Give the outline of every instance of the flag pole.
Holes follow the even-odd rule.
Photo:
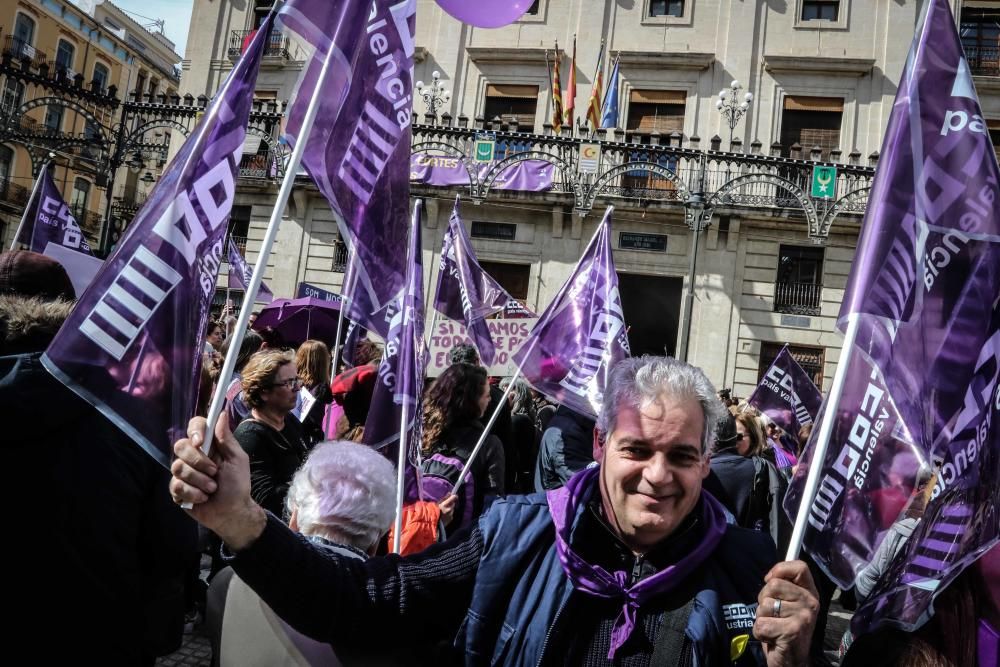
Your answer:
[[[340,352],[343,321],[345,317],[344,312],[348,299],[345,295],[346,289],[350,287],[355,267],[356,253],[350,253],[350,257],[341,290],[341,298],[336,335],[332,359],[332,367],[333,375],[336,375],[336,371]]]
[[[816,494],[836,416],[836,409],[843,394],[852,357],[852,352],[858,331],[859,323],[859,314],[850,312],[844,341],[841,350],[841,355],[830,392],[825,402],[818,434],[814,442],[807,476],[786,555],[786,560],[798,560],[801,551],[809,509],[812,504]]]
[[[33,186],[31,194],[23,212],[21,219],[16,230],[10,246],[9,251],[13,251],[16,245],[26,223],[29,211],[35,202],[38,195],[43,174],[49,168],[51,161],[49,160],[44,163],[41,168]],[[27,245],[31,246],[30,239]]]
[[[404,396],[401,404],[400,431],[399,448],[397,460],[397,489],[392,552],[400,554],[403,509],[405,492],[405,472],[407,460],[409,409],[409,404]],[[419,198],[415,200],[410,235],[420,234],[421,211],[423,206],[423,200]],[[420,258],[410,257],[407,273],[407,283],[404,287],[404,295],[402,301],[403,319],[404,323],[406,319],[406,296],[410,289],[410,276],[415,273],[413,269],[414,263]],[[404,376],[405,370],[397,366],[397,382]],[[410,249],[415,247],[415,239],[411,237],[409,244]],[[414,278],[422,283],[422,274]],[[415,345],[412,335],[410,344]],[[401,349],[399,360],[403,360]],[[403,326],[401,330],[405,332],[407,327]],[[421,382],[423,378],[419,377],[416,381]],[[419,354],[419,349],[413,351]],[[419,391],[417,395],[419,401]]]
[[[296,176],[320,105],[321,91],[318,85],[312,95],[303,120],[301,129],[288,163],[251,278],[246,290],[245,300],[252,305],[256,299],[270,253],[284,212],[291,194]],[[214,433],[214,427],[222,412],[227,387],[234,370],[237,357],[248,325],[252,308],[242,308],[237,323],[234,338],[227,353],[209,409],[207,423],[202,450],[207,455],[210,451]],[[324,60],[318,81],[325,81],[333,56],[334,50],[331,46]]]

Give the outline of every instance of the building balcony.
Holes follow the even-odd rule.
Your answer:
[[[37,68],[47,64],[48,60],[47,55],[42,51],[32,46],[28,43],[12,35],[8,35],[4,38],[3,49],[0,53],[6,60],[8,58],[22,62],[22,67],[33,67]]]
[[[282,177],[283,171],[280,159],[273,153],[269,151],[265,153],[260,153],[253,155],[245,155],[241,158],[239,170],[239,178],[253,180],[275,180]]]
[[[822,284],[780,281],[775,284],[774,312],[800,315],[817,316],[821,313],[821,302]]]
[[[971,74],[975,76],[984,76],[995,77],[1000,76],[1000,46],[970,46],[964,48]]]
[[[290,59],[289,38],[280,31],[274,30],[264,48],[263,58]],[[229,59],[234,62],[239,59],[243,52],[249,45],[257,30],[241,30],[231,32],[228,50]]]
[[[30,190],[22,186],[21,186],[8,181],[4,182],[0,182],[0,205],[20,212],[24,209],[30,197]]]
[[[349,259],[349,254],[347,245],[342,241],[337,240],[334,245],[334,253],[332,271],[336,273],[345,273]]]

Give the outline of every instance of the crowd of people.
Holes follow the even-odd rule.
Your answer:
[[[232,380],[218,375],[234,333],[224,319],[207,325],[198,413],[174,448],[176,458],[169,474],[110,421],[45,371],[39,357],[71,309],[75,294],[62,266],[41,255],[22,251],[0,254],[0,404],[12,412],[3,452],[15,472],[7,493],[27,511],[11,512],[12,534],[39,545],[9,587],[17,606],[15,625],[24,639],[58,631],[51,655],[97,655],[110,664],[148,664],[179,646],[185,619],[204,619],[216,665],[281,664],[796,665],[825,663],[822,639],[834,586],[809,560],[782,562],[792,526],[780,506],[810,429],[790,434],[729,391],[717,392],[699,368],[665,357],[630,358],[614,367],[596,419],[553,404],[520,379],[491,378],[472,345],[453,348],[445,371],[426,382],[420,418],[419,491],[403,508],[400,555],[391,554],[396,497],[395,461],[363,443],[382,350],[370,339],[357,344],[352,368],[334,362],[326,342],[311,339],[291,347],[272,329],[244,332]],[[970,629],[980,619],[998,620],[1000,551],[994,549],[940,598],[934,618],[916,633],[883,631],[844,639],[844,665],[960,665],[982,663],[983,639]],[[855,587],[840,599],[864,598],[918,520],[924,504],[914,502]],[[208,403],[217,383],[225,382],[226,406],[209,456],[200,450]],[[199,577],[202,554],[212,556],[208,583]],[[468,464],[467,481],[455,486]]]

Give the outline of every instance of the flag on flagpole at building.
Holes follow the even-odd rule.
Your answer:
[[[170,464],[173,442],[184,434],[195,407],[199,385],[206,325],[224,251],[223,244],[235,192],[235,185],[261,57],[273,20],[269,14],[252,42],[208,106],[200,122],[174,158],[119,243],[44,354],[42,362],[51,373],[104,414],[164,466]]]
[[[1000,214],[996,207],[1000,172],[988,133],[974,130],[982,115],[951,9],[947,0],[927,2],[898,88],[840,316],[848,334],[839,362],[847,376],[840,400],[824,408],[814,434],[833,418],[829,453],[821,460],[812,460],[813,442],[805,452],[808,467],[819,466],[818,494],[799,509],[806,466],[801,466],[790,488],[785,509],[808,514],[804,545],[838,585],[847,588],[872,558],[886,532],[902,519],[901,510],[930,496],[909,537],[851,621],[856,635],[887,623],[910,631],[926,621],[935,597],[973,561],[997,542],[1000,526],[1000,422],[997,397],[1000,360]]]
[[[593,131],[600,127],[601,107],[603,96],[603,65],[605,44],[602,39],[591,95],[589,101],[587,112],[587,119]]]
[[[612,253],[610,224],[611,210],[610,206],[574,270],[514,356],[514,362],[521,368],[525,378],[536,390],[581,414],[596,416],[599,412],[610,371],[617,362],[629,356],[630,352]]]
[[[422,417],[419,407],[423,386],[425,361],[424,338],[423,285],[421,227],[422,200],[416,200],[414,207],[407,256],[406,282],[389,309],[389,324],[383,356],[379,364],[378,374],[363,438],[365,443],[379,450],[399,441],[403,403],[408,406],[408,432],[413,434],[409,441],[411,447],[419,443],[420,424]],[[395,454],[385,449],[386,455],[395,460]]]
[[[564,104],[566,123],[572,130],[574,127],[574,118],[576,91],[577,50],[576,41],[576,36],[574,35],[571,65],[566,93],[566,100]]]
[[[781,350],[747,401],[751,405],[766,415],[789,435],[797,437],[801,427],[814,423],[822,403],[822,394],[806,372],[790,353],[786,344]]]
[[[412,73],[416,0],[382,0],[334,3],[327,0],[287,0],[279,11],[279,23],[297,36],[313,51],[306,61],[287,114],[286,139],[294,147],[310,99],[318,88],[324,92],[301,163],[338,216],[342,236],[357,256],[352,309],[364,326],[377,332],[386,330],[380,314],[398,295],[405,283],[409,186],[409,165],[413,87]],[[325,81],[319,80],[325,59],[331,59]]]
[[[464,323],[469,336],[478,350],[483,365],[489,367],[493,362],[496,351],[489,329],[486,318],[503,310],[513,297],[480,266],[465,228],[458,214],[458,202],[456,201],[443,242],[434,303],[434,308],[447,318]]]
[[[557,42],[556,41],[552,68],[555,70],[549,69],[550,87],[553,107],[552,108],[552,124],[554,132],[558,135],[561,131],[563,120],[563,111],[560,72],[560,65],[561,57]],[[548,65],[548,52],[546,51],[547,67]]]
[[[43,253],[47,245],[51,243],[92,256],[93,252],[76,220],[65,202],[52,178],[50,170],[51,163],[46,163],[40,171],[37,184],[23,214],[24,220],[21,225],[18,241],[28,246],[34,252]]]
[[[603,103],[600,128],[614,128],[618,127],[619,119],[619,71],[620,55],[615,60],[611,73],[609,77],[608,84]]]
[[[253,272],[253,267],[248,264],[230,237],[228,241],[227,255],[229,266],[229,271],[227,279],[229,288],[246,290]],[[265,283],[261,282],[256,299],[257,303],[271,303],[274,299],[274,295]]]

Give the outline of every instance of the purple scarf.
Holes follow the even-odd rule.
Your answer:
[[[588,563],[572,550],[569,543],[573,520],[577,515],[581,503],[586,502],[599,474],[600,467],[592,467],[577,473],[562,487],[547,492],[547,501],[556,531],[556,548],[563,570],[576,589],[595,597],[623,600],[623,608],[614,625],[608,659],[613,660],[616,652],[628,639],[635,627],[636,612],[646,601],[675,587],[711,554],[722,538],[726,528],[725,513],[720,503],[704,490],[701,495],[703,511],[704,535],[699,545],[678,562],[637,583],[630,588],[625,588],[630,574],[623,571],[608,572],[599,566]]]

